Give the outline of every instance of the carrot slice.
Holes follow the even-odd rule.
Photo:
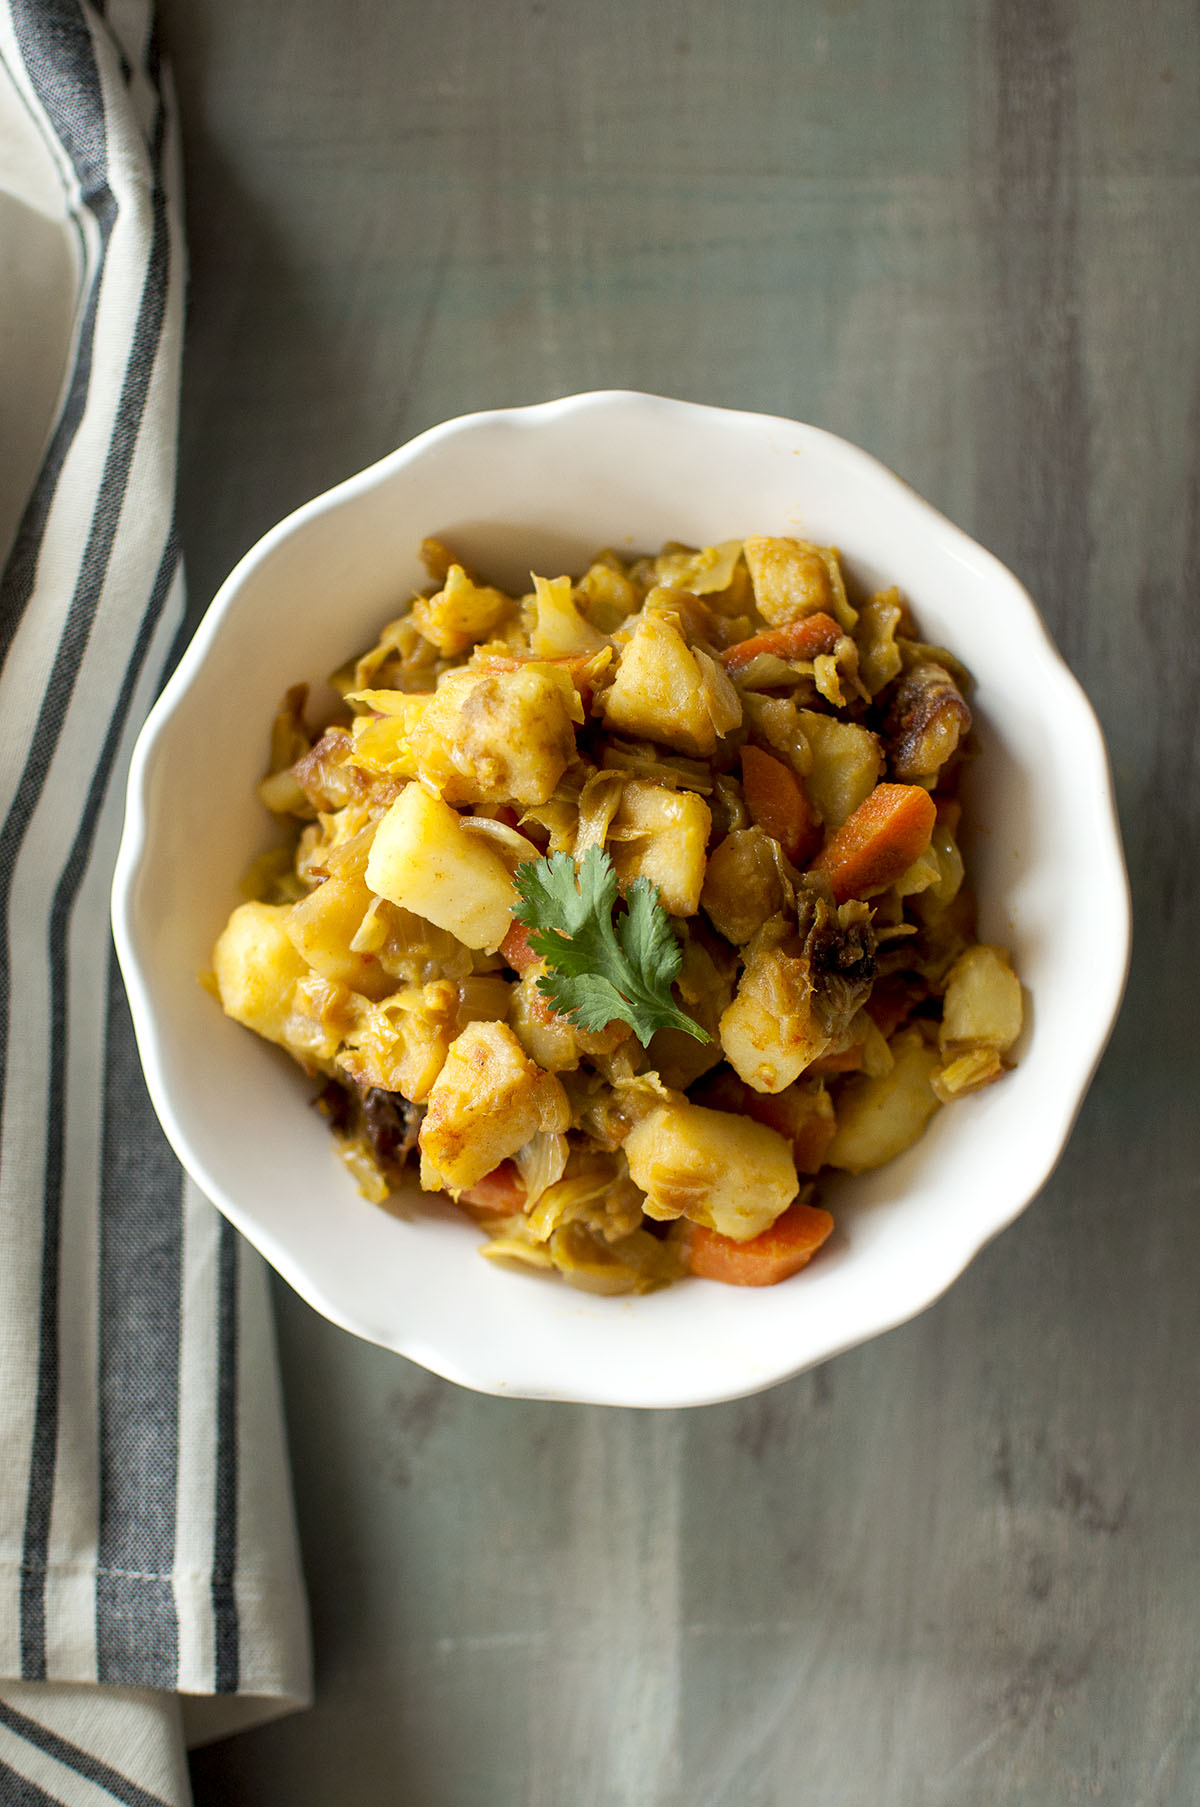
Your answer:
[[[506,1160],[473,1185],[458,1193],[457,1202],[479,1217],[511,1216],[525,1209],[526,1189],[514,1162]]]
[[[698,1225],[690,1225],[686,1258],[690,1273],[730,1285],[753,1286],[774,1285],[804,1268],[831,1233],[835,1222],[828,1211],[796,1200],[765,1232],[743,1243]]]
[[[804,865],[820,845],[820,828],[818,818],[799,778],[785,763],[752,745],[745,745],[741,755],[744,800],[751,820],[779,843],[787,857],[796,865]]]
[[[819,654],[833,652],[843,631],[836,621],[825,612],[815,612],[787,625],[743,640],[726,649],[720,656],[727,671],[734,672],[744,668],[760,655],[769,654],[785,659],[811,660]]]
[[[530,943],[528,927],[514,919],[499,948],[499,952],[504,961],[515,971],[522,973],[529,967],[537,963],[540,957],[533,949]]]
[[[809,868],[830,878],[835,898],[839,903],[884,889],[905,871],[928,846],[936,820],[936,807],[931,796],[921,786],[880,783],[830,838]]]

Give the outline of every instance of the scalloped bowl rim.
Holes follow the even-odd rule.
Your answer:
[[[1063,1151],[1118,1012],[1128,969],[1130,941],[1129,893],[1106,749],[1092,706],[1057,650],[1029,594],[1009,570],[872,455],[827,430],[775,416],[723,409],[630,391],[604,389],[523,407],[481,411],[438,424],[289,514],[241,558],[219,590],[144,725],[131,756],[124,826],[113,885],[113,930],[151,1101],[174,1150],[193,1180],[308,1303],[336,1324],[471,1389],[499,1395],[661,1408],[710,1403],[749,1395],[912,1319],[941,1296],[987,1243],[1014,1220],[1043,1186]],[[135,902],[153,859],[151,790],[161,768],[173,756],[172,731],[180,708],[199,681],[226,628],[273,557],[313,523],[344,512],[428,457],[483,429],[527,432],[566,421],[602,422],[605,415],[678,426],[781,435],[835,462],[845,474],[918,517],[925,534],[978,582],[999,592],[1041,663],[1038,674],[1056,711],[1068,718],[1093,807],[1095,877],[1107,928],[1108,959],[1096,972],[1091,1020],[1059,1085],[1034,1155],[1009,1193],[981,1225],[964,1216],[959,1235],[945,1234],[927,1251],[921,1275],[887,1304],[865,1301],[820,1342],[719,1376],[706,1369],[692,1383],[676,1371],[666,1383],[653,1373],[578,1375],[564,1386],[538,1356],[483,1346],[466,1350],[351,1309],[294,1245],[261,1220],[252,1204],[222,1180],[198,1143],[165,1074],[171,1031],[154,992]],[[632,1302],[574,1294],[568,1316],[619,1318]],[[712,1284],[692,1281],[648,1298],[664,1299]],[[496,1275],[497,1284],[529,1284],[523,1276]]]

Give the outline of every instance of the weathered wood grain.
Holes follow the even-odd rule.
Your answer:
[[[800,415],[866,444],[999,553],[1028,582],[1106,722],[1125,822],[1139,927],[1129,1002],[1067,1155],[1043,1198],[918,1322],[757,1399],[689,1414],[644,1415],[476,1399],[340,1334],[279,1289],[280,1331],[320,1669],[317,1709],[197,1756],[197,1801],[443,1807],[1042,1807],[1073,1802],[1178,1807],[1200,1800],[1200,1342],[1195,900],[1200,882],[1200,624],[1200,59],[1193,12],[1180,2],[1018,0],[892,7],[883,0],[664,5],[279,0],[167,2],[162,15],[183,105],[194,270],[180,508],[197,607],[243,549],[281,512],[439,417],[609,383]]]

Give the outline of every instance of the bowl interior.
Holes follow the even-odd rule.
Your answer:
[[[232,574],[148,724],[136,754],[116,895],[116,929],[152,1096],[176,1149],[199,1183],[307,1298],[337,1321],[450,1377],[487,1391],[644,1405],[682,1405],[747,1393],[904,1319],[936,1296],[990,1236],[1013,1218],[1045,1178],[1065,1139],[1118,1003],[1127,950],[1127,904],[1103,746],[1092,714],[1014,578],[864,453],[811,427],[637,396],[603,395],[466,420],[434,431],[283,523]],[[359,1198],[308,1098],[314,1090],[286,1057],[225,1018],[198,982],[250,858],[271,842],[272,828],[255,796],[270,720],[284,689],[303,677],[314,683],[366,644],[424,581],[416,548],[434,533],[498,583],[524,587],[529,572],[577,571],[600,546],[651,551],[670,538],[701,544],[754,532],[795,534],[840,546],[854,575],[869,585],[898,584],[910,600],[925,638],[948,645],[974,672],[981,752],[966,789],[969,869],[981,899],[981,934],[1011,948],[1032,1005],[1018,1067],[1002,1083],[939,1114],[914,1150],[878,1174],[836,1184],[837,1235],[819,1263],[794,1282],[760,1292],[691,1281],[641,1299],[602,1300],[479,1260],[476,1233],[453,1212],[424,1200],[404,1222]]]

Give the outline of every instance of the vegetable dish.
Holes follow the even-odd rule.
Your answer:
[[[799,1271],[831,1235],[834,1218],[815,1198],[822,1174],[874,1169],[915,1143],[936,1110],[1000,1078],[1022,1027],[1022,990],[1004,949],[979,942],[959,845],[959,777],[972,748],[969,676],[947,650],[926,644],[898,591],[850,595],[836,549],[758,535],[699,550],[675,544],[632,562],[605,551],[579,577],[537,578],[523,598],[489,585],[435,540],[421,548],[431,581],[364,654],[333,677],[344,707],[318,731],[306,721],[306,688],[290,690],[274,724],[263,801],[287,829],[286,842],[258,860],[213,953],[214,988],[227,1014],[283,1048],[322,1085],[317,1100],[362,1191],[380,1204],[415,1170],[424,1191],[445,1194],[487,1232],[483,1253],[603,1293],[643,1291],[689,1273],[736,1285],[773,1284]]]

